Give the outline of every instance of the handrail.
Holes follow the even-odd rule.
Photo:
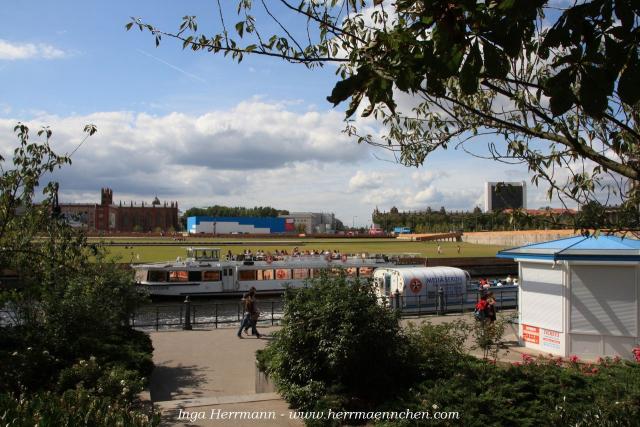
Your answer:
[[[399,309],[402,317],[429,315],[431,314],[464,313],[473,310],[482,292],[474,290],[466,290],[459,296],[455,298],[447,295],[419,296],[401,296],[398,301],[394,296],[380,298],[381,302],[393,309]],[[194,328],[203,327],[237,327],[243,315],[243,306],[239,301],[219,302],[199,302],[190,301],[191,324]],[[133,328],[143,329],[164,330],[174,328],[182,328],[185,324],[185,311],[184,304],[174,304],[152,305],[143,307],[132,316],[130,323]],[[258,322],[263,325],[276,325],[283,319],[284,303],[283,299],[271,299],[267,300],[258,300],[258,306],[263,315]],[[492,289],[496,298],[496,310],[518,308],[518,287],[502,289],[498,288]]]

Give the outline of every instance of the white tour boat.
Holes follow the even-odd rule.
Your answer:
[[[416,259],[401,259],[394,262],[380,255],[372,256],[365,254],[360,256],[308,255],[272,257],[268,255],[239,260],[220,259],[220,248],[189,248],[187,258],[169,262],[131,265],[135,272],[135,279],[137,284],[146,288],[152,296],[218,296],[243,294],[254,286],[259,294],[269,294],[282,293],[286,286],[301,287],[307,279],[319,277],[322,270],[326,270],[331,274],[338,274],[342,269],[347,277],[372,278],[375,270],[381,267],[389,267],[402,263],[409,263],[413,265],[424,264],[424,260]]]

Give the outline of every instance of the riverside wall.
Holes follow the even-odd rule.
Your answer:
[[[462,241],[477,244],[486,244],[510,247],[514,247],[564,238],[573,236],[578,233],[573,230],[526,230],[522,231],[508,231],[486,232],[465,232],[462,236]]]

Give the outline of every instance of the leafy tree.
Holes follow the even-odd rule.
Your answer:
[[[68,389],[85,388],[93,393],[103,389],[102,397],[120,399],[125,395],[129,407],[135,392],[139,390],[153,367],[151,356],[152,347],[148,336],[130,329],[129,320],[134,309],[143,299],[134,286],[131,273],[104,259],[101,248],[89,244],[81,231],[73,229],[60,215],[57,199],[58,184],[52,182],[44,186],[44,200],[37,202],[36,193],[47,174],[70,162],[70,157],[54,154],[49,144],[52,132],[46,128],[38,132],[43,142],[31,142],[28,126],[19,124],[14,128],[20,142],[13,155],[12,165],[0,157],[0,271],[17,277],[17,289],[0,288],[0,307],[12,315],[12,321],[0,327],[0,409],[0,413],[25,410],[35,417],[40,400],[36,395],[31,403],[27,395],[44,390],[63,392]],[[78,360],[90,359],[95,366],[105,367],[104,375],[93,375],[90,379],[75,373]],[[112,385],[120,382],[131,383],[126,394],[122,388],[110,396],[101,385]],[[55,400],[52,405],[61,405],[54,417],[65,412],[63,400]],[[96,132],[95,127],[85,127],[88,136]],[[47,419],[43,413],[43,422],[47,425]]]
[[[282,330],[275,332],[275,337],[266,350],[257,355],[262,367],[273,378],[283,396],[295,407],[305,411],[327,409],[364,409],[390,398],[413,380],[410,367],[413,356],[408,350],[408,340],[400,331],[397,313],[380,305],[370,283],[347,280],[344,274],[332,278],[325,272],[320,278],[313,279],[305,288],[286,291]]]
[[[357,112],[363,116],[373,115],[387,129],[382,137],[360,133],[352,121],[345,130],[359,141],[394,151],[404,165],[421,166],[430,152],[456,145],[477,156],[528,166],[533,184],[547,183],[549,197],[584,204],[596,200],[604,204],[619,203],[631,215],[607,216],[604,226],[637,231],[640,175],[640,88],[639,27],[640,5],[632,0],[580,0],[561,10],[547,0],[430,1],[398,0],[391,5],[381,0],[279,1],[273,2],[238,0],[237,19],[218,2],[220,27],[212,37],[198,32],[196,16],[184,16],[177,31],[165,31],[134,17],[125,27],[151,31],[157,46],[164,36],[180,40],[184,48],[225,54],[239,62],[248,54],[275,57],[310,67],[334,63],[340,78],[327,99],[335,105],[350,101],[345,113],[348,120]],[[401,94],[410,94],[413,106],[398,106]],[[276,27],[276,34],[268,35],[264,29]],[[233,29],[226,25],[235,21]]]
[[[256,207],[252,208],[240,207],[230,207],[218,205],[215,205],[204,208],[193,207],[187,210],[180,219],[183,229],[186,229],[186,222],[188,217],[193,216],[231,217],[276,217],[279,215],[286,215],[290,212],[286,210],[280,210],[270,207]]]

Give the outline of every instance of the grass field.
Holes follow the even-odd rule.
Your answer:
[[[461,242],[411,242],[392,239],[327,239],[299,238],[295,237],[291,239],[270,239],[266,238],[254,239],[205,239],[191,238],[179,246],[106,246],[109,255],[116,258],[121,262],[152,262],[173,260],[178,256],[185,257],[187,248],[192,246],[219,247],[223,255],[230,251],[235,254],[241,253],[246,249],[251,249],[254,253],[259,249],[272,253],[276,250],[287,250],[290,254],[296,245],[301,251],[308,250],[337,250],[342,253],[355,254],[361,253],[394,255],[403,254],[415,254],[419,256],[430,258],[494,256],[498,250],[505,249],[501,246],[472,244]],[[163,241],[158,238],[105,238],[105,242],[126,242],[153,243]],[[442,254],[437,254],[437,245],[441,246]],[[460,253],[457,252],[457,246],[460,246]],[[163,240],[168,243],[173,240]],[[231,244],[239,241],[241,244]]]

